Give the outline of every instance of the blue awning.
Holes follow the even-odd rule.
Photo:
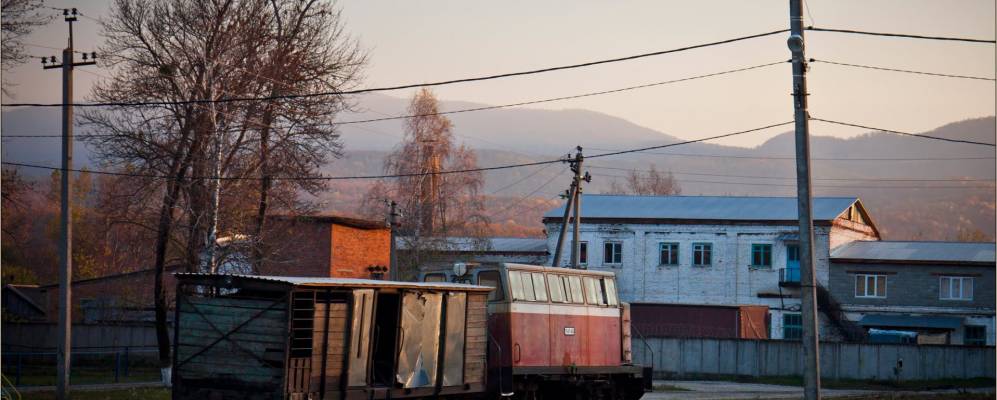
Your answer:
[[[881,315],[874,314],[864,316],[858,325],[869,327],[911,328],[942,329],[955,330],[963,325],[963,319],[959,317],[935,316],[890,315]]]

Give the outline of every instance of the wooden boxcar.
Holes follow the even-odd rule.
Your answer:
[[[650,368],[643,368],[632,364],[629,306],[619,301],[614,273],[509,263],[456,264],[452,269],[439,268],[423,271],[422,280],[429,282],[463,282],[496,288],[489,296],[488,304],[490,345],[489,368],[493,390],[528,398],[546,397],[551,398],[583,397],[633,399],[641,397],[650,387]]]
[[[351,279],[276,277],[197,274],[178,274],[173,377],[173,399],[348,399],[397,398],[479,394],[485,393],[488,340],[486,329],[486,300],[490,287],[445,283],[417,283]]]

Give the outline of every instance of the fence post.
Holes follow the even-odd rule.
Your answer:
[[[18,351],[16,358],[15,382],[15,386],[20,386],[21,377],[22,373],[22,353]]]
[[[115,383],[119,383],[120,374],[121,356],[121,352],[116,350],[115,354],[114,377],[114,381]]]

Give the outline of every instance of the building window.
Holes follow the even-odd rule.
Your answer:
[[[942,276],[940,279],[940,300],[972,300],[973,296],[973,287],[974,279],[971,277],[964,277]]]
[[[772,264],[772,244],[752,244],[752,251],[751,266],[758,268],[771,268]]]
[[[887,298],[887,275],[877,275],[857,274],[855,277],[855,297],[860,298]]]
[[[679,265],[679,243],[663,242],[665,243],[659,243],[659,265]]]
[[[579,244],[579,254],[578,258],[579,264],[584,265],[588,264],[587,263],[587,242],[585,241],[580,241]]]
[[[986,326],[976,326],[968,325],[965,326],[964,339],[964,345],[982,346],[986,345]]]
[[[604,242],[604,264],[622,264],[622,242]]]
[[[710,266],[712,258],[712,243],[693,243],[693,266]]]
[[[802,319],[801,314],[783,314],[783,338],[787,340],[800,340],[802,336]]]

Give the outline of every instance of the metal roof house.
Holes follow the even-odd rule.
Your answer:
[[[995,341],[995,247],[994,243],[890,241],[856,241],[833,250],[831,254],[831,292],[841,304],[846,316],[871,332],[877,332],[870,339],[887,341],[891,338],[906,337],[919,343],[961,344],[968,345],[993,345]]]
[[[585,268],[614,272],[618,276],[620,295],[624,301],[642,303],[731,306],[766,306],[769,310],[771,338],[795,338],[800,333],[799,294],[798,217],[796,197],[694,196],[582,195],[580,237],[582,243],[581,261]],[[832,249],[856,240],[879,240],[880,233],[862,202],[857,197],[815,197],[814,202],[816,277],[820,285],[827,285],[829,274],[829,256]],[[554,253],[564,211],[563,206],[549,211],[542,217],[548,234],[548,252]],[[570,259],[570,247],[566,244],[560,265],[567,265]],[[570,228],[566,240],[571,241]]]

